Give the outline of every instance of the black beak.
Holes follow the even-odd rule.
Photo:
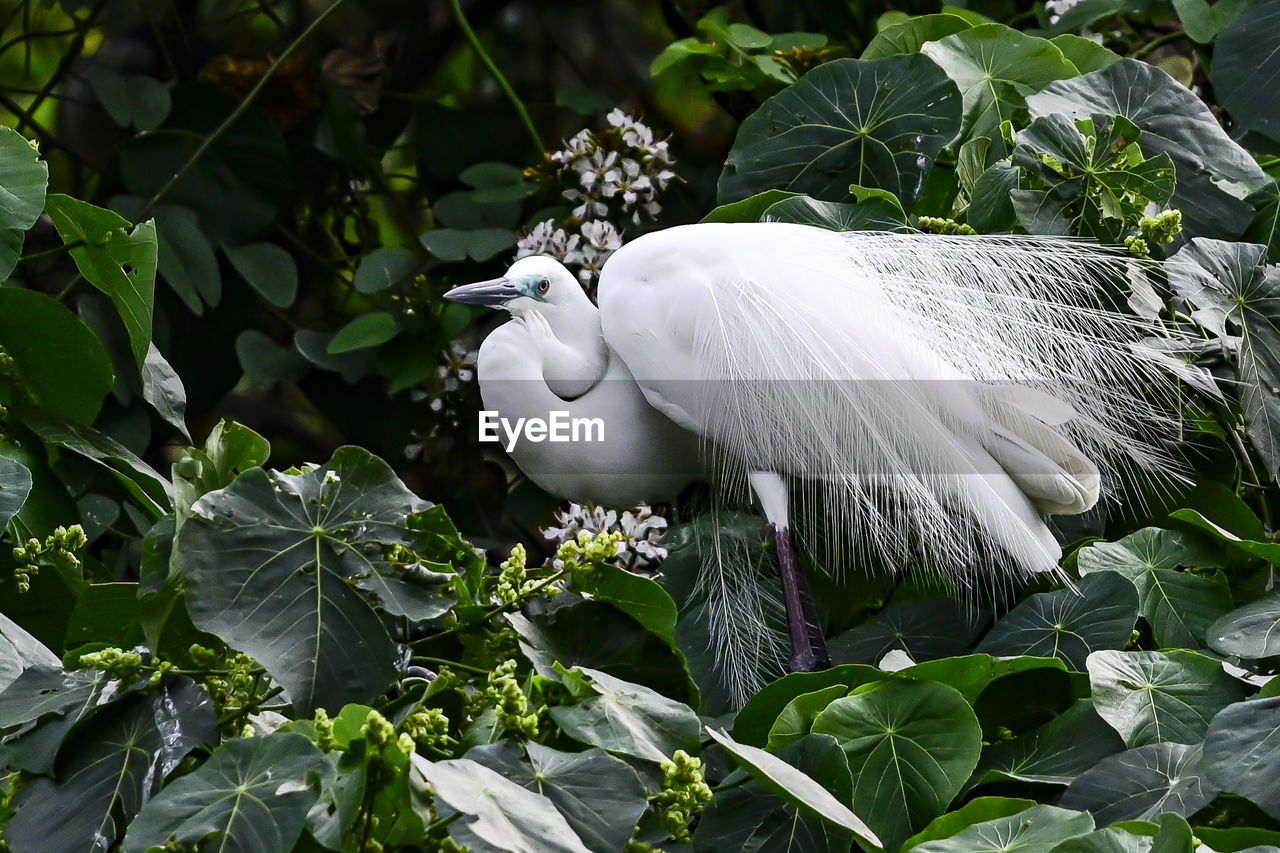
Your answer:
[[[445,299],[461,303],[491,307],[503,307],[506,303],[523,294],[504,277],[460,286],[452,289],[444,294]]]

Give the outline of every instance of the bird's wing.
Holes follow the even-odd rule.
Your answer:
[[[621,355],[650,399],[725,450],[724,473],[731,478],[755,469],[784,472],[803,480],[813,502],[833,508],[832,533],[897,564],[912,557],[950,562],[960,572],[994,541],[1004,553],[994,561],[1019,571],[1044,570],[1058,552],[1036,509],[1079,512],[1093,503],[1099,490],[1094,462],[1110,456],[1159,468],[1172,464],[1158,437],[1172,422],[1162,400],[1149,397],[1163,374],[1131,347],[1153,330],[1139,319],[1105,310],[1100,285],[1125,271],[1125,258],[1079,242],[1062,239],[842,233],[779,223],[687,226],[647,235],[619,250],[605,266],[600,285],[602,325],[607,342]]]

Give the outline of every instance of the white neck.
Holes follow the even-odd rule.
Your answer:
[[[542,365],[543,377],[551,391],[563,399],[575,399],[588,391],[604,377],[608,361],[607,349],[602,335],[598,310],[584,294],[581,300],[559,305],[544,304],[520,317],[529,329]]]

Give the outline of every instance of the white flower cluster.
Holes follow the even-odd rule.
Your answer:
[[[432,410],[438,412],[443,410],[445,403],[445,397],[458,391],[462,385],[472,382],[475,377],[475,365],[478,354],[477,350],[469,348],[455,339],[445,352],[443,361],[436,369],[437,378],[440,395],[431,398],[429,404]]]
[[[570,180],[573,185],[561,194],[574,205],[569,223],[559,223],[550,219],[537,224],[517,245],[516,259],[537,254],[552,256],[571,267],[577,267],[580,280],[587,285],[593,284],[606,258],[623,243],[617,222],[639,223],[641,211],[653,217],[662,210],[657,197],[675,177],[668,139],[658,139],[651,128],[617,108],[606,116],[612,132],[597,134],[585,128],[566,141],[563,148],[548,155],[557,175]]]
[[[642,505],[623,512],[620,518],[617,511],[571,503],[566,511],[556,513],[556,519],[561,526],[544,528],[542,532],[547,539],[559,544],[576,538],[579,532],[584,531],[594,534],[609,532],[620,532],[623,538],[618,547],[618,558],[621,565],[629,569],[651,569],[667,556],[667,550],[659,545],[667,526],[667,519],[653,513],[650,507]]]

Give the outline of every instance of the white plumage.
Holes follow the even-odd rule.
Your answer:
[[[619,443],[559,445],[566,476],[535,475],[534,480],[564,497],[625,505],[638,496],[658,498],[706,470],[730,493],[752,487],[773,523],[784,533],[792,513],[828,520],[804,533],[853,562],[870,560],[896,567],[916,560],[946,572],[963,584],[991,586],[1035,572],[1055,571],[1062,552],[1043,516],[1086,511],[1119,479],[1141,469],[1164,475],[1178,470],[1169,450],[1176,432],[1176,384],[1169,380],[1167,359],[1141,344],[1160,330],[1153,322],[1112,309],[1108,301],[1134,265],[1124,254],[1065,238],[836,232],[792,223],[687,225],[645,235],[619,249],[603,267],[597,311],[565,268],[547,257],[517,260],[503,280],[455,289],[449,297],[506,307],[516,318],[486,340],[477,369],[487,406],[493,378],[517,372],[548,398],[512,392],[493,405],[542,411],[557,399],[603,416]],[[526,470],[561,466],[526,454],[547,453],[547,446],[526,445],[512,456]],[[688,454],[695,435],[704,460],[683,475],[667,453]],[[625,471],[636,489],[611,486],[603,470]]]

